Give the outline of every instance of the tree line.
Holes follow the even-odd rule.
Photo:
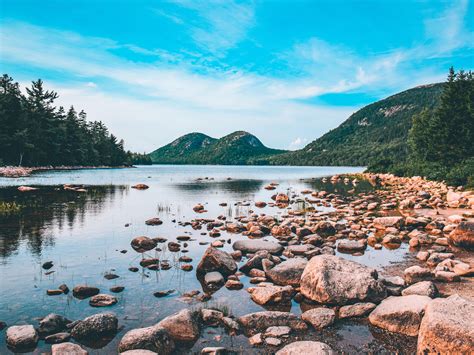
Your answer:
[[[145,154],[133,153],[124,149],[124,141],[111,134],[106,126],[101,121],[87,121],[87,115],[83,110],[79,112],[72,106],[66,110],[63,106],[56,107],[54,104],[59,95],[55,92],[44,88],[44,84],[42,80],[33,81],[30,87],[26,89],[26,95],[21,92],[19,84],[5,73],[0,79],[0,165],[39,166],[118,166],[136,164],[151,164],[149,157]]]

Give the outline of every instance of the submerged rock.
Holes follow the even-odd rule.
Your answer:
[[[67,342],[64,343],[52,345],[51,352],[52,350],[52,355],[88,355],[88,352],[82,348],[82,347],[77,344]]]
[[[47,335],[57,333],[62,331],[66,329],[67,325],[72,322],[66,318],[62,316],[57,314],[51,313],[42,319],[39,324],[38,332],[43,335]]]
[[[78,285],[73,288],[73,296],[79,299],[83,299],[91,297],[95,295],[99,294],[100,291],[99,288],[90,286],[82,285]]]

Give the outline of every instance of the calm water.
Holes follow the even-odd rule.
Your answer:
[[[111,311],[117,314],[123,330],[107,344],[100,344],[98,349],[87,349],[92,353],[114,353],[121,336],[129,329],[154,324],[166,316],[186,307],[200,307],[201,303],[184,303],[180,297],[183,292],[202,289],[193,271],[187,272],[180,270],[178,259],[183,253],[172,253],[166,250],[165,244],[161,245],[162,251],[152,251],[147,255],[169,261],[174,267],[166,271],[141,270],[135,274],[127,269],[138,265],[142,257],[131,249],[130,242],[135,236],[164,237],[173,242],[179,235],[191,235],[186,255],[192,257],[195,268],[207,246],[198,243],[214,241],[207,235],[200,235],[207,230],[198,230],[178,225],[196,218],[214,218],[224,214],[230,221],[233,217],[249,214],[251,209],[261,212],[275,214],[283,212],[275,208],[259,208],[234,205],[244,201],[270,201],[270,196],[277,192],[300,191],[307,188],[322,189],[344,193],[353,188],[351,185],[324,183],[318,178],[339,173],[361,172],[363,168],[331,167],[146,166],[133,169],[113,169],[39,173],[27,178],[15,179],[0,178],[0,201],[15,202],[22,206],[21,212],[0,216],[0,319],[9,325],[22,324],[37,324],[37,319],[54,312],[75,320],[103,311]],[[395,350],[396,346],[365,324],[342,322],[328,332],[306,335],[314,339],[325,340],[337,349],[353,352],[357,349],[367,351]],[[87,300],[78,300],[71,295],[47,296],[46,289],[55,289],[64,282],[71,289],[80,283],[99,287],[102,293],[108,293],[111,286],[125,286],[125,291],[116,295],[120,301],[114,306],[100,309],[90,307]],[[232,292],[223,287],[213,295],[210,305],[226,306],[236,316],[264,309],[252,302],[245,288],[249,285],[247,277],[243,277],[244,290]],[[244,336],[229,337],[217,329],[204,334],[189,352],[198,352],[202,347],[224,344],[230,348],[251,352]],[[403,248],[396,251],[383,250],[379,251],[369,250],[361,257],[344,256],[377,268],[402,260],[405,252]],[[59,189],[61,184],[85,184],[88,192],[81,193]],[[224,233],[218,238],[227,241],[224,250],[231,251],[232,242],[245,237]],[[160,226],[146,226],[144,221],[152,217],[160,217],[164,223]],[[47,276],[41,266],[44,261],[54,261],[53,273]],[[15,188],[19,185],[39,186],[37,191],[20,193]],[[204,203],[208,213],[196,214],[191,208],[198,203]],[[170,297],[154,298],[153,292],[174,289]],[[0,353],[8,353],[5,343],[5,331],[0,331]],[[276,191],[268,191],[262,188],[272,180],[280,183]],[[141,191],[129,188],[135,183],[146,183],[151,189]],[[111,270],[121,277],[108,281],[102,276]],[[370,185],[361,183],[356,187],[357,191],[369,191]],[[49,351],[49,345],[40,342],[37,352]],[[300,305],[292,304],[291,312],[300,313]],[[224,337],[219,343],[214,337],[220,334]],[[228,207],[219,207],[221,202],[226,202]]]

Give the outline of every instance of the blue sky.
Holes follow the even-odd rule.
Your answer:
[[[339,124],[360,107],[397,92],[417,85],[443,81],[450,66],[460,69],[474,69],[474,4],[467,1],[409,1],[405,0],[353,1],[211,1],[79,0],[47,1],[3,0],[0,4],[0,63],[2,70],[24,85],[35,78],[41,78],[60,94],[59,104],[86,110],[90,119],[104,121],[115,134],[126,140],[127,148],[139,151],[150,151],[186,133],[196,130],[218,138],[235,130],[248,130],[270,147],[290,149],[300,148]]]

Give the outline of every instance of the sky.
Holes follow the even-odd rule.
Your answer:
[[[444,80],[450,66],[467,70],[474,69],[474,3],[467,0],[438,1],[426,0],[293,1],[173,0],[165,1],[125,0],[0,0],[0,69],[25,86],[39,78],[45,81],[46,87],[59,93],[58,105],[86,110],[89,120],[102,120],[116,136],[125,139],[127,149],[140,152],[149,152],[188,132],[201,132],[217,138],[238,130],[245,130],[259,137],[268,147],[297,150],[342,123],[349,115],[365,105],[411,87]]]

